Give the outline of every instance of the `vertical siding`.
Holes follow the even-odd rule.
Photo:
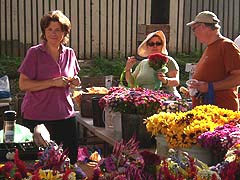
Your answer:
[[[185,26],[189,21],[193,20],[196,15],[197,14],[202,11],[205,10],[213,11],[219,18],[221,22],[220,21],[221,29],[221,33],[225,36],[231,39],[235,39],[240,32],[240,22],[239,18],[240,10],[240,4],[239,0],[171,0],[170,7],[170,12],[173,10],[178,13],[170,13],[170,32],[171,37],[170,42],[170,51],[173,53],[180,52],[189,53],[198,50],[202,51],[204,47],[199,43],[191,32],[189,27]]]
[[[51,10],[59,9],[63,11],[70,19],[72,23],[72,30],[70,36],[70,41],[69,45],[74,49],[79,59],[90,59],[97,56],[104,56],[111,58],[118,56],[119,53],[124,56],[135,54],[139,40],[144,38],[138,33],[142,31],[139,25],[151,25],[151,0],[0,0],[0,36],[1,40],[0,47],[0,55],[24,56],[29,47],[40,42],[40,35],[41,31],[39,23],[42,16]],[[239,20],[240,14],[240,4],[239,0],[170,0],[169,19],[170,32],[169,41],[169,51],[172,53],[189,53],[197,50],[201,51],[204,47],[196,39],[190,29],[186,24],[194,18],[197,13],[203,10],[209,10],[215,12],[221,21],[221,33],[225,36],[233,40],[240,32],[240,24]]]

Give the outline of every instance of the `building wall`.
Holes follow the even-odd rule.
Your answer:
[[[197,50],[202,51],[204,48],[196,39],[190,28],[185,25],[189,22],[200,12],[204,10],[208,10],[213,12],[219,17],[220,21],[221,29],[221,33],[225,36],[231,39],[235,39],[240,32],[240,0],[171,0],[170,5],[170,36],[169,47],[171,51],[175,53],[182,52],[188,53],[193,52]]]
[[[74,49],[79,59],[91,59],[97,56],[104,56],[110,59],[120,54],[125,57],[136,53],[137,46],[147,33],[149,29],[154,29],[164,27],[163,29],[168,39],[169,53],[189,53],[196,50],[201,50],[205,47],[198,43],[188,27],[186,27],[186,23],[192,20],[197,13],[203,10],[210,10],[216,13],[219,17],[221,21],[222,33],[231,39],[235,38],[240,31],[240,26],[239,19],[240,13],[239,9],[240,5],[239,0],[169,0],[171,4],[163,8],[152,6],[150,0],[0,0],[0,37],[1,41],[0,46],[0,54],[12,56],[24,56],[28,48],[33,45],[40,43],[40,28],[39,24],[41,16],[51,10],[59,9],[63,11],[70,19],[72,23],[72,30],[70,36],[70,42],[68,45]],[[169,12],[169,24],[151,24],[151,17],[152,7],[155,13],[159,9],[160,13],[164,10]]]
[[[40,27],[39,23],[42,15],[52,10],[58,9],[63,11],[70,19],[72,24],[72,28],[70,36],[70,41],[69,45],[75,50],[79,59],[90,59],[96,56],[105,56],[109,58],[116,56],[120,53],[124,56],[127,56],[136,52],[137,37],[137,30],[138,24],[150,24],[151,4],[151,0],[23,0],[0,0],[0,18],[1,22],[0,29],[0,36],[1,40],[0,47],[0,54],[5,55],[23,56],[29,47],[40,42]]]

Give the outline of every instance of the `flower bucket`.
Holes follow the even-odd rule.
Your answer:
[[[214,158],[213,154],[208,150],[197,145],[194,145],[189,148],[180,148],[178,149],[184,152],[186,152],[191,156],[198,159],[199,160],[207,164],[208,165],[213,165],[215,161]]]
[[[207,164],[208,165],[213,165],[215,161],[214,158],[213,154],[208,150],[201,147],[197,145],[193,145],[189,148],[175,148],[175,150],[177,150],[181,151],[186,152],[191,156]],[[158,135],[155,137],[156,141],[156,153],[160,155],[160,156],[167,157],[169,148],[165,138],[164,135]]]
[[[82,94],[80,100],[80,106],[81,116],[83,117],[92,118],[93,116],[92,102],[92,98],[99,98],[104,96],[104,94]]]
[[[104,117],[105,129],[109,131],[113,131],[115,135],[117,138],[121,138],[122,137],[122,133],[121,118],[121,114],[120,112],[116,112],[112,111],[113,110],[109,107],[105,107],[104,110]]]
[[[143,122],[144,116],[136,114],[121,113],[122,131],[122,138],[127,142],[130,138],[131,140],[132,136],[136,135],[136,139],[140,142],[140,147],[147,148],[152,146],[152,143],[151,134],[147,132],[145,124],[143,124]]]
[[[112,123],[115,136],[119,139],[123,138],[122,137],[122,126],[121,117],[121,113],[119,112],[112,112]]]
[[[104,111],[103,116],[105,127],[105,129],[109,131],[113,131],[112,119],[112,115],[111,110],[109,107],[105,107],[103,113]]]
[[[160,155],[162,157],[167,157],[168,155],[168,149],[169,151],[168,145],[165,139],[164,135],[158,135],[154,138],[156,139],[156,153]]]

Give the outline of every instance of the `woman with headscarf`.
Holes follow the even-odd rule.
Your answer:
[[[166,38],[163,32],[161,30],[150,33],[143,42],[139,45],[138,50],[138,55],[145,58],[145,59],[140,62],[132,73],[132,68],[137,62],[136,58],[132,56],[128,58],[125,69],[126,73],[125,77],[130,87],[134,87],[137,83],[137,86],[150,89],[154,89],[155,87],[156,78],[163,83],[161,88],[169,93],[173,93],[177,97],[181,98],[181,97],[176,88],[179,84],[180,80],[179,79],[179,67],[177,63],[173,58],[169,56],[166,47]],[[165,73],[161,72],[154,73],[155,70],[149,65],[149,61],[148,56],[156,53],[160,53],[164,55],[169,59],[166,65],[169,71]]]

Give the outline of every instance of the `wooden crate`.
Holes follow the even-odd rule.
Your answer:
[[[92,118],[93,116],[92,102],[92,98],[95,97],[102,97],[105,95],[103,94],[82,94],[80,100],[80,106],[81,116],[84,117]]]
[[[149,33],[159,30],[162,30],[166,37],[167,44],[167,46],[169,41],[170,35],[170,25],[168,24],[150,24],[148,25],[144,24],[140,24],[138,25],[137,40],[137,45],[139,46],[141,43],[146,37]]]
[[[81,78],[81,82],[82,88],[86,88],[95,86],[98,87],[104,87],[105,85],[105,76],[92,77],[84,76],[82,77]]]

